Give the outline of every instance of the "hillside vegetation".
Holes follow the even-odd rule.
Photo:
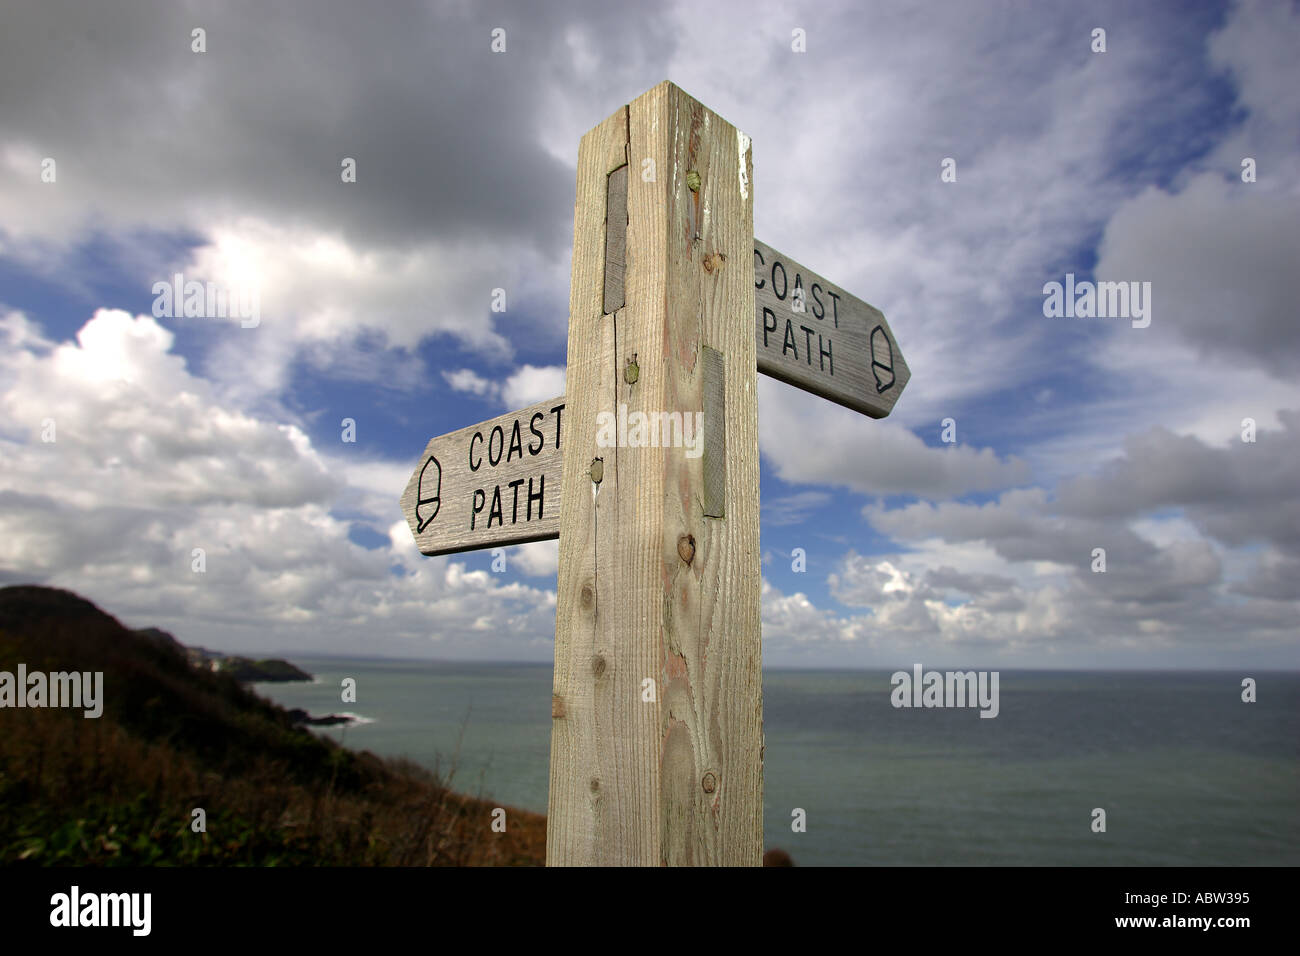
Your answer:
[[[0,672],[15,673],[21,662],[29,672],[103,671],[103,717],[88,720],[81,709],[0,707],[0,865],[541,865],[545,854],[545,817],[508,808],[506,833],[491,831],[493,804],[457,794],[433,774],[410,763],[347,750],[294,725],[288,712],[248,691],[231,673],[193,667],[179,644],[155,629],[133,632],[89,602],[67,591],[24,585],[0,589]],[[195,808],[206,811],[206,832],[192,832]]]

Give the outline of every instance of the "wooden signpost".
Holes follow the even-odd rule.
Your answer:
[[[438,554],[560,537],[547,846],[548,865],[759,865],[762,857],[762,736],[757,371],[763,372],[876,418],[889,414],[910,373],[882,313],[753,238],[752,168],[749,138],[672,84],[663,82],[584,135],[579,150],[565,396],[430,441],[400,501],[422,553]]]

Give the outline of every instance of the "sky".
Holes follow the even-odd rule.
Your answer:
[[[876,421],[760,375],[763,655],[768,667],[1297,668],[1300,664],[1300,340],[1294,283],[1300,262],[1300,7],[1295,3],[556,3],[143,2],[104,4],[9,0],[0,26],[0,585],[35,583],[76,590],[132,627],[161,626],[186,643],[240,652],[546,662],[553,658],[557,543],[512,546],[499,573],[489,551],[422,557],[397,501],[430,438],[563,393],[577,148],[582,133],[667,78],[752,136],[755,234],[883,311],[913,374],[890,417]],[[1048,315],[1046,287],[1071,277],[1149,289],[1147,318]],[[257,320],[158,314],[155,285],[176,275],[257,296]]]

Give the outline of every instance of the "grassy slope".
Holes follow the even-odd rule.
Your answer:
[[[256,865],[351,865],[540,864],[544,860],[545,818],[537,814],[507,809],[508,831],[502,834],[490,831],[492,804],[454,794],[422,768],[344,749],[291,725],[284,709],[260,699],[228,675],[194,670],[176,649],[128,630],[90,603],[66,591],[26,586],[0,589],[0,671],[14,672],[21,661],[31,671],[104,671],[104,715],[98,720],[83,718],[79,710],[0,708],[0,862],[63,865],[243,864]],[[193,833],[190,826],[194,807],[207,811],[207,833]]]

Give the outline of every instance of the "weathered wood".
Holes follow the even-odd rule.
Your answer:
[[[887,417],[911,374],[882,312],[759,241],[754,241],[755,322],[758,371],[875,418]]]
[[[726,460],[725,363],[722,353],[706,346],[702,349],[704,416],[703,456],[704,477],[703,510],[704,516],[719,518],[726,517]]]
[[[611,314],[624,306],[625,243],[627,220],[627,190],[628,168],[625,164],[609,174],[607,178],[604,298],[603,310],[605,314]]]
[[[548,864],[760,864],[762,843],[760,584],[754,286],[747,266],[753,247],[749,138],[668,82],[641,96],[584,136],[579,149],[571,293],[553,703]],[[626,404],[629,413],[705,413],[705,347],[720,354],[724,403],[726,518],[705,517],[705,463],[678,447],[599,447],[596,416]],[[624,308],[603,314],[607,174],[630,160],[639,170],[646,157],[653,159],[657,178],[628,177]],[[635,354],[640,373],[629,383],[623,369]],[[602,459],[600,484],[592,479],[592,461]]]
[[[399,501],[420,551],[429,556],[558,537],[560,525],[561,475],[563,458],[562,431],[567,438],[564,397],[555,398],[430,440]]]

